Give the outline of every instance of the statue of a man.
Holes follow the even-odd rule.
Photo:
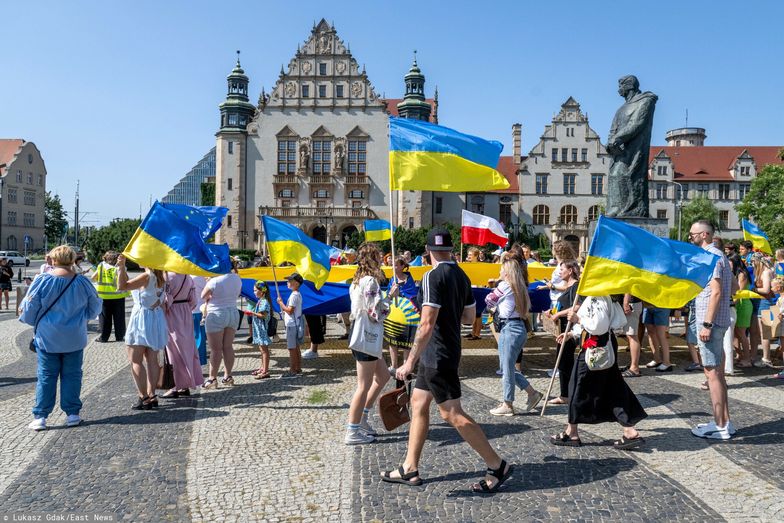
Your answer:
[[[611,217],[649,217],[648,171],[649,167],[649,155],[653,117],[657,96],[650,92],[640,92],[638,79],[633,74],[619,79],[619,93],[626,101],[617,111],[612,122],[607,142],[607,152],[613,157],[609,168],[607,206],[605,214]]]

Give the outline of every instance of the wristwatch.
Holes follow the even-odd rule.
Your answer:
[[[705,328],[711,329],[714,326],[712,322],[703,322],[702,325]]]

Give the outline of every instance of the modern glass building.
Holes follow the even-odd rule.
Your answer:
[[[174,187],[162,200],[163,203],[171,203],[201,206],[201,184],[206,181],[208,177],[215,177],[215,171],[216,150],[214,146]]]

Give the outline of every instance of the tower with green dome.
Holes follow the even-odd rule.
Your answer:
[[[397,104],[398,116],[405,118],[429,121],[432,109],[430,104],[426,100],[424,92],[425,77],[418,66],[416,59],[416,51],[414,51],[414,59],[411,68],[404,78],[406,87],[405,94],[403,101]]]
[[[246,126],[251,120],[255,112],[255,106],[249,102],[248,91],[249,80],[241,66],[239,56],[241,51],[237,51],[237,61],[235,66],[227,78],[228,87],[226,100],[219,105],[221,117],[221,123],[220,127],[221,131],[228,130],[239,130],[244,131]]]

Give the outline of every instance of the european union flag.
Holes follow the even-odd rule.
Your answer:
[[[198,227],[202,232],[202,236],[207,239],[213,236],[217,230],[221,227],[223,218],[228,214],[228,208],[217,206],[192,206],[180,204],[166,203],[160,204],[165,208],[172,211],[193,225]]]

